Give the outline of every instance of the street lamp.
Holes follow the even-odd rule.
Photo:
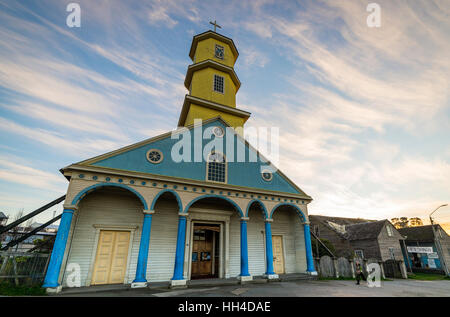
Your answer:
[[[433,220],[431,216],[434,212],[436,212],[439,208],[444,207],[449,205],[447,204],[443,204],[436,208],[429,216],[431,224],[433,235],[436,246],[437,251],[441,254],[442,257],[440,257],[441,263],[443,265],[444,271],[447,274],[445,275],[450,275],[450,273],[448,270],[447,263],[445,263],[444,255],[442,251],[440,243],[437,238],[436,235],[434,227]]]
[[[433,221],[431,215],[435,212],[440,208],[443,207],[448,206],[448,204],[445,204],[441,205],[434,210],[429,216],[431,224],[432,225],[433,225]]]

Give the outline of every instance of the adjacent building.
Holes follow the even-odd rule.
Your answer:
[[[349,218],[333,217],[314,215],[309,215],[312,231],[321,239],[327,239],[334,246],[335,252],[335,257],[343,257],[350,258],[357,257],[365,259],[376,259],[383,262],[390,260],[403,261],[401,245],[404,238],[395,227],[391,224],[389,220],[373,220]]]
[[[406,248],[402,248],[403,254],[408,267],[414,272],[433,272],[445,274],[449,274],[448,266],[450,263],[450,237],[442,227],[438,225],[429,225],[399,229],[399,232],[406,237],[405,243]]]

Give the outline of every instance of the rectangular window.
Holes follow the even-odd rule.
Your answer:
[[[387,232],[388,236],[392,237],[393,236],[393,232],[392,229],[390,225],[387,225],[386,229],[387,227]]]
[[[224,93],[224,76],[214,75],[214,87],[213,87],[215,92]]]
[[[363,259],[364,257],[364,255],[363,250],[356,250],[354,251],[356,256],[357,257]]]
[[[393,247],[389,247],[389,253],[392,260],[395,260],[395,256],[394,249]]]

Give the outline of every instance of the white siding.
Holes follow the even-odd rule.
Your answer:
[[[281,210],[276,210],[273,216],[272,229],[272,235],[283,235],[283,244],[285,260],[285,273],[302,273],[306,271],[306,256],[304,246],[303,227],[297,214],[293,211]]]
[[[172,202],[159,201],[155,208],[155,212],[152,217],[152,222],[150,242],[147,270],[147,278],[148,282],[164,281],[168,281],[172,278],[174,270],[177,239],[178,221],[178,208],[176,204]]]
[[[306,259],[306,251],[304,237],[304,227],[300,219],[297,215],[293,215],[294,221],[295,242],[296,268],[296,273],[302,273],[306,272],[307,268]]]
[[[131,250],[130,261],[127,270],[127,282],[131,283],[135,276],[143,216],[142,212],[143,208],[139,200],[132,196],[125,194],[110,194],[103,192],[89,194],[89,195],[81,201],[77,214],[77,219],[74,219],[75,223],[72,242],[68,247],[69,249],[67,264],[76,263],[80,264],[81,281],[81,285],[85,287],[92,262],[96,260],[91,258],[95,250],[95,242],[96,228],[93,227],[94,224],[101,225],[110,225],[137,226],[131,241]],[[67,273],[64,277],[64,282],[66,281]]]
[[[237,213],[230,216],[230,225],[229,232],[230,236],[229,243],[230,244],[229,249],[229,277],[236,277],[240,275],[240,217]]]
[[[248,247],[249,267],[249,271],[252,276],[256,276],[264,274],[266,270],[265,259],[265,231],[264,218],[261,211],[257,210],[252,210],[249,214],[248,229]]]
[[[103,192],[89,194],[80,204],[80,209],[76,212],[78,219],[74,219],[75,225],[73,239],[70,249],[67,263],[79,263],[81,270],[81,285],[85,287],[95,256],[92,260],[92,255],[96,247],[95,236],[96,230],[92,225],[137,226],[132,241],[130,261],[127,270],[127,283],[131,283],[135,277],[140,241],[143,218],[143,208],[139,200],[130,194],[110,194]],[[174,266],[178,223],[178,214],[177,205],[172,202],[160,201],[156,206],[152,219],[150,242],[147,269],[147,278],[148,282],[168,281],[172,278]],[[66,273],[64,280],[68,277]]]

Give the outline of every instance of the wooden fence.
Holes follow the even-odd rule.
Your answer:
[[[40,253],[18,252],[0,251],[0,281],[6,281],[13,282],[17,285],[22,284],[35,284],[42,283],[45,275],[50,257],[50,254]]]
[[[326,255],[319,258],[315,258],[315,266],[318,272],[321,277],[333,277],[337,278],[342,277],[355,278],[355,273],[356,271],[354,259],[347,259],[343,257],[335,258]],[[371,263],[376,263],[380,264],[381,276],[383,278],[389,277],[394,278],[407,278],[406,268],[405,267],[403,261],[393,261],[389,260],[383,263],[383,262],[376,259],[358,259],[362,266],[363,272],[367,277],[367,265]]]

